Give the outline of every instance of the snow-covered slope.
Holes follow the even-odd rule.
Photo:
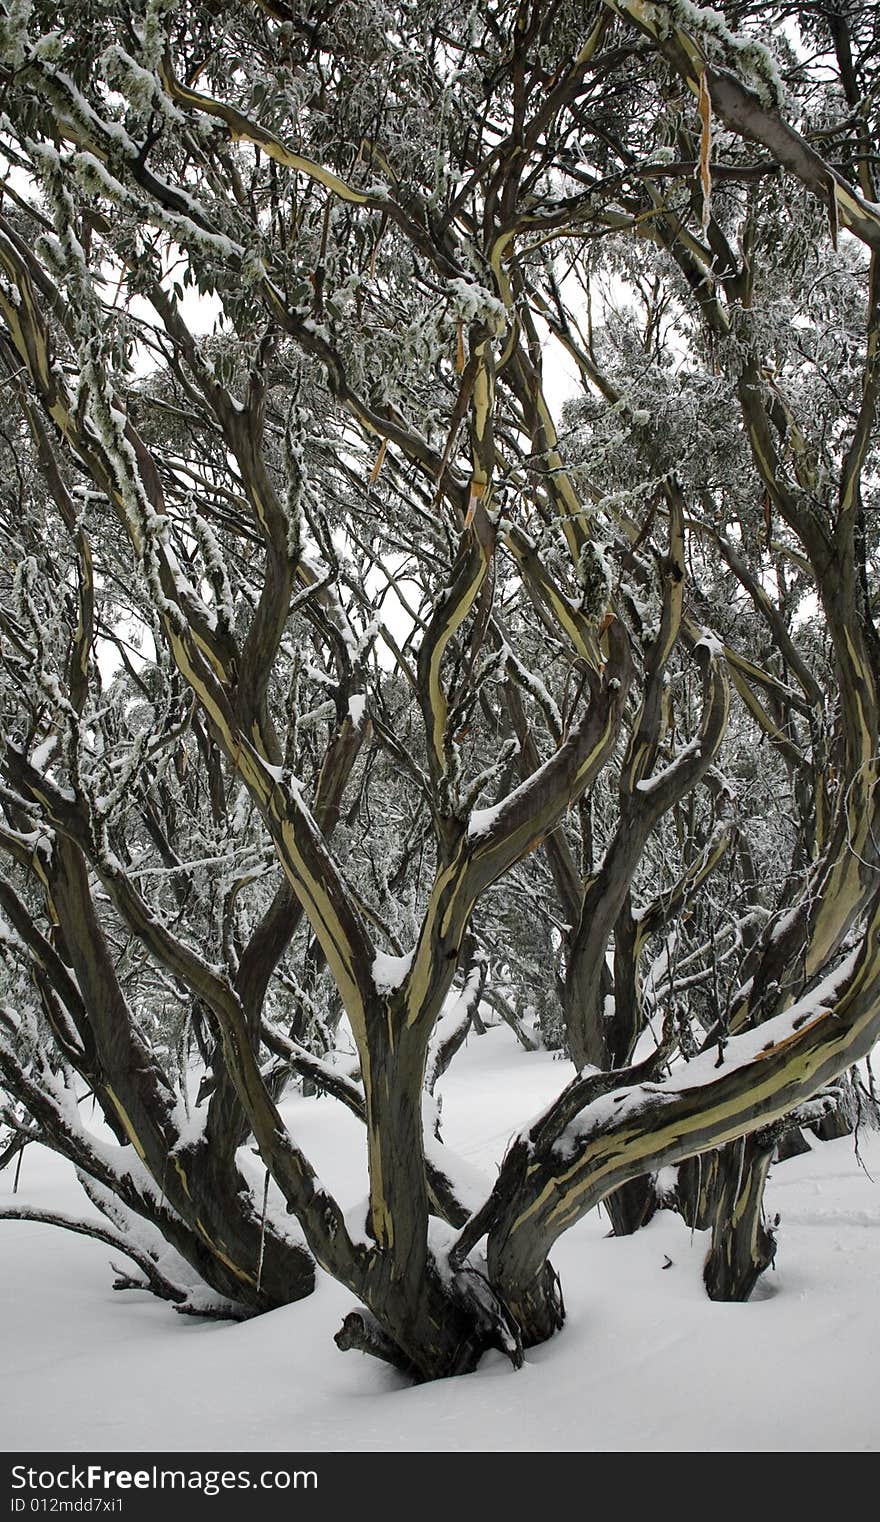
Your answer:
[[[358,1354],[340,1354],[331,1340],[352,1298],[329,1280],[308,1301],[240,1325],[193,1321],[141,1293],[114,1293],[106,1246],[44,1226],[0,1221],[0,1348],[0,1446],[5,1452],[77,1451],[553,1451],[880,1450],[880,1310],[880,1135],[868,1134],[860,1146],[872,1178],[858,1165],[850,1139],[823,1145],[772,1170],[767,1206],[783,1215],[777,1264],[748,1306],[710,1305],[699,1279],[705,1242],[667,1212],[630,1240],[607,1239],[607,1221],[596,1213],[562,1239],[554,1253],[569,1313],[565,1329],[515,1373],[499,1355],[490,1355],[471,1377],[413,1389],[393,1372]],[[570,1070],[545,1053],[525,1054],[504,1028],[469,1040],[442,1083],[445,1136],[473,1164],[491,1174],[509,1135],[559,1088]],[[287,1106],[288,1118],[329,1183],[352,1206],[366,1192],[357,1122],[330,1100],[297,1100]],[[32,1147],[24,1154],[18,1202],[85,1215],[87,1207],[66,1165]],[[0,1176],[2,1198],[12,1190],[12,1168]]]

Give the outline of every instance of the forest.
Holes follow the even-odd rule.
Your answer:
[[[700,6],[689,0],[233,0],[0,0],[0,1168],[7,1178],[45,1147],[75,1169],[86,1213],[56,1214],[3,1195],[4,1241],[27,1219],[97,1237],[126,1260],[115,1287],[150,1291],[185,1315],[240,1321],[307,1301],[325,1275],[352,1297],[335,1343],[377,1357],[417,1384],[473,1371],[490,1349],[514,1365],[565,1328],[565,1285],[552,1260],[562,1235],[600,1205],[615,1236],[631,1236],[667,1210],[706,1235],[705,1292],[712,1301],[747,1301],[776,1256],[778,1229],[763,1196],[772,1161],[878,1125],[870,1052],[880,1034],[878,497],[880,12],[864,0]],[[465,1047],[499,1025],[525,1054],[554,1053],[555,1092],[520,1118],[493,1177],[479,1178],[444,1137],[443,1083]],[[292,1093],[359,1127],[366,1197],[352,1207],[322,1176],[285,1108]]]

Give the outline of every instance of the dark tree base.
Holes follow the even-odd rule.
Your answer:
[[[523,1349],[541,1345],[561,1329],[565,1320],[565,1308],[559,1278],[549,1261],[545,1261],[540,1272],[527,1288],[505,1293],[505,1306],[513,1323],[517,1328]]]
[[[763,1191],[774,1149],[773,1140],[765,1137],[759,1141],[755,1136],[725,1146],[719,1153],[717,1189],[712,1225],[712,1242],[704,1267],[704,1281],[710,1300],[742,1303],[749,1299],[759,1278],[774,1261],[776,1241],[774,1232],[765,1226],[763,1215]]]
[[[648,1174],[632,1180],[615,1190],[601,1202],[608,1215],[615,1237],[631,1235],[649,1222],[656,1212],[659,1204],[653,1175]]]

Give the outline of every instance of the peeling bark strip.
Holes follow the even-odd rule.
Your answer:
[[[690,22],[678,25],[678,6],[660,0],[604,0],[612,11],[629,21],[653,41],[697,96],[707,87],[716,114],[727,126],[766,149],[780,166],[790,171],[830,209],[833,229],[838,221],[874,250],[880,250],[880,212],[840,175],[802,136],[763,102],[758,94],[727,69],[710,66],[705,57],[705,38],[695,32]]]

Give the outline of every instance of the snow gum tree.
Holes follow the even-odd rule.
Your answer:
[[[680,1164],[672,1204],[712,1233],[705,1283],[715,1298],[746,1298],[775,1250],[761,1210],[764,1179],[779,1138],[864,1098],[852,1071],[880,1031],[880,898],[877,873],[876,402],[880,329],[876,8],[858,3],[700,7],[687,0],[338,4],[0,0],[0,360],[2,364],[0,1051],[4,1161],[36,1139],[70,1159],[106,1222],[56,1220],[107,1239],[136,1266],[119,1284],[145,1284],[187,1312],[245,1316],[309,1295],[319,1266],[358,1300],[337,1338],[426,1379],[471,1370],[489,1346],[513,1360],[563,1325],[563,1295],[549,1256],[560,1234],[603,1200],[617,1231],[633,1230],[658,1206],[657,1170]],[[493,1185],[476,1191],[441,1138],[435,1084],[487,1013],[508,1020],[526,1048],[548,1040],[572,1058],[557,1099],[512,1141]],[[293,1076],[351,1110],[363,1126],[370,1199],[352,1214],[325,1187],[278,1107]],[[332,1054],[339,1025],[350,1028],[358,1059],[349,1073]]]

